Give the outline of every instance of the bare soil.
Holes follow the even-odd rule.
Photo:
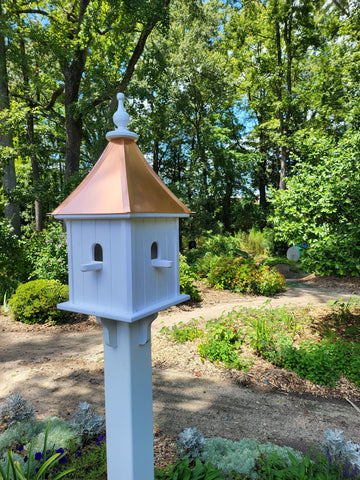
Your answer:
[[[360,280],[295,275],[284,266],[280,266],[287,278],[288,290],[266,303],[266,297],[243,296],[230,292],[216,291],[203,286],[203,302],[189,303],[160,312],[152,327],[153,379],[155,462],[157,466],[163,466],[175,458],[175,438],[186,427],[197,427],[206,437],[221,436],[234,440],[248,437],[305,450],[318,446],[328,429],[341,429],[347,438],[360,444],[360,395],[360,391],[344,378],[336,389],[315,386],[307,381],[258,359],[249,373],[224,370],[207,362],[201,362],[196,352],[196,345],[174,346],[160,331],[162,327],[195,318],[205,322],[237,307],[256,307],[271,308],[278,305],[299,306],[307,305],[309,309],[326,308],[327,302],[341,298],[345,301],[360,294]],[[10,393],[19,393],[32,402],[40,419],[53,414],[69,418],[77,408],[79,401],[88,401],[104,416],[103,355],[102,329],[92,317],[79,317],[69,325],[49,326],[27,325],[14,322],[10,316],[1,316],[0,321],[0,401]]]

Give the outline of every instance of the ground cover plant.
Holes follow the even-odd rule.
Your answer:
[[[230,369],[249,370],[257,356],[279,367],[292,371],[318,385],[327,385],[335,388],[341,377],[345,377],[357,387],[360,385],[360,303],[350,298],[349,302],[337,301],[328,306],[321,316],[318,310],[300,309],[295,310],[284,307],[253,309],[237,309],[217,319],[210,320],[204,327],[194,324],[179,324],[163,331],[173,341],[197,341],[197,350],[202,359],[216,363]]]
[[[180,459],[168,472],[189,471],[190,462],[197,467],[203,462],[203,469],[198,470],[204,473],[204,466],[211,466],[211,475],[207,476],[184,476],[159,476],[155,478],[203,478],[236,480],[237,479],[248,479],[255,480],[259,479],[320,480],[331,480],[353,478],[360,478],[359,452],[360,446],[345,439],[341,432],[331,430],[325,433],[325,438],[319,447],[319,451],[302,453],[286,446],[282,447],[269,442],[264,444],[252,438],[244,438],[239,441],[233,441],[219,437],[205,439],[196,428],[187,428],[179,436],[177,447]]]

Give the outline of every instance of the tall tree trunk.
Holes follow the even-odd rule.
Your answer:
[[[66,129],[65,165],[64,180],[67,181],[79,170],[81,143],[82,137],[82,127],[83,123],[81,115],[77,108],[78,98],[79,100],[80,85],[85,66],[88,50],[86,49],[77,50],[75,59],[68,65],[62,67],[62,71],[64,76],[64,86],[65,84],[64,98]]]
[[[160,166],[159,149],[159,142],[156,140],[154,140],[153,145],[153,170],[154,170],[156,174],[158,174]]]
[[[16,179],[15,164],[13,159],[10,159],[5,166],[2,181],[5,200],[5,218],[9,219],[14,229],[15,234],[20,235],[20,210],[19,205],[9,198],[10,198],[16,187]],[[5,110],[9,108],[9,103],[8,80],[6,60],[6,49],[5,38],[0,28],[0,111]],[[13,139],[11,133],[7,133],[0,136],[0,147],[13,147]],[[1,0],[0,1],[0,25],[4,22]]]
[[[276,48],[277,46],[277,60],[279,73],[278,76],[278,88],[277,94],[279,105],[278,113],[279,123],[279,129],[281,142],[280,155],[280,171],[279,190],[286,190],[286,185],[285,180],[287,172],[287,155],[288,157],[287,149],[284,143],[285,139],[285,131],[284,112],[282,103],[283,101],[283,96],[282,92],[283,86],[283,66],[281,46],[280,28],[279,21],[275,19]]]
[[[31,158],[30,156],[32,171],[33,185],[35,192],[35,227],[36,231],[42,231],[43,227],[43,215],[42,202],[39,194],[37,190],[40,178],[38,159],[33,149],[31,147]],[[28,104],[30,110],[27,116],[27,132],[28,144],[32,147],[35,145],[34,130],[34,117],[31,109],[34,108],[34,103],[29,99]],[[24,40],[20,38],[20,48],[22,55],[22,70],[24,83],[29,90],[30,82],[28,68],[26,57],[26,49]]]
[[[37,188],[39,184],[40,178],[39,164],[36,155],[33,151],[31,155],[32,176],[33,180],[33,184],[35,191],[35,227],[36,231],[42,231],[43,227],[43,208],[42,201],[38,192],[37,193]],[[34,127],[33,114],[30,112],[27,117],[27,130],[28,140],[30,145],[34,145]]]
[[[266,158],[267,154],[267,150],[265,140],[265,136],[263,128],[261,127],[263,124],[263,117],[260,113],[257,116],[258,123],[260,127],[259,142],[260,161],[258,165],[257,174],[257,178],[259,193],[259,206],[265,211],[267,206],[266,187],[268,183],[267,178],[267,171],[266,173],[267,162]]]

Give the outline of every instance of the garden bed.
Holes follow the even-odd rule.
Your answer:
[[[222,309],[230,311],[234,306],[248,302],[250,306],[263,305],[265,298],[244,297],[232,292],[217,291],[203,287],[203,303],[174,307],[160,314],[153,331],[155,465],[162,467],[175,459],[175,438],[186,427],[197,427],[206,436],[222,436],[235,440],[252,436],[264,441],[306,449],[322,441],[324,430],[337,428],[344,431],[347,438],[359,443],[360,414],[347,400],[359,406],[359,390],[342,378],[337,388],[316,386],[292,373],[276,367],[254,356],[254,363],[249,372],[228,371],[209,362],[202,362],[196,351],[196,343],[175,345],[165,336],[158,333],[163,323],[202,317],[205,321],[216,316],[214,312]],[[51,327],[14,323],[8,315],[2,318],[0,325],[2,344],[0,359],[2,366],[0,389],[0,399],[13,392],[20,393],[34,404],[37,416],[57,415],[67,418],[75,411],[80,400],[90,402],[100,414],[104,414],[102,341],[102,331],[94,318],[78,317],[71,324]],[[331,289],[346,294],[359,293],[359,283],[351,279],[343,280],[311,276],[298,281],[313,287],[312,292],[317,292],[323,287],[331,297]],[[291,288],[284,297],[282,293],[277,299],[289,301]],[[294,301],[301,305],[302,298],[297,289]],[[317,307],[309,307],[315,312]]]

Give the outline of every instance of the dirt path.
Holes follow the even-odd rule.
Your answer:
[[[157,364],[153,370],[154,426],[170,436],[177,436],[185,427],[197,427],[206,436],[223,436],[235,440],[246,436],[304,449],[321,441],[326,430],[336,428],[343,431],[347,437],[360,444],[360,414],[346,401],[324,399],[312,396],[301,396],[274,391],[267,384],[260,390],[237,385],[228,377],[217,375],[197,375],[172,368],[160,368]],[[13,323],[9,317],[3,317],[0,322],[1,349],[0,354],[0,400],[10,393],[18,392],[33,403],[40,418],[49,415],[71,416],[80,401],[89,401],[100,413],[104,413],[103,364],[102,330],[94,319],[68,327],[36,327]],[[184,305],[161,312],[153,325],[153,352],[157,349],[157,335],[162,326],[201,317],[208,319],[215,318],[239,305],[251,307],[265,305],[266,297],[243,297],[229,292],[223,293],[208,291],[202,304],[194,306]],[[289,289],[265,306],[320,304],[339,298],[349,299],[353,289],[339,286],[318,287],[304,283],[291,282]]]

